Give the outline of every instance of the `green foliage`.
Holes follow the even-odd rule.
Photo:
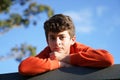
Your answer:
[[[38,16],[37,15],[44,12],[46,13],[48,17],[51,17],[54,13],[50,6],[38,4],[34,2],[33,4],[32,2],[30,3],[31,0],[0,0],[0,16],[1,18],[1,13],[2,14],[4,14],[4,16],[2,16],[3,17],[7,15],[8,15],[8,18],[7,19],[5,18],[2,19],[0,18],[0,34],[6,33],[7,32],[12,29],[16,27],[21,27],[21,25],[25,27],[26,28],[28,28],[30,23],[34,23],[32,24],[35,25],[39,22],[35,21],[37,20],[31,19],[31,15],[33,19],[34,16],[34,18]],[[35,56],[36,54],[36,47],[34,47],[31,45],[21,44],[21,46],[20,47],[16,46],[12,48],[11,47],[11,51],[9,55],[5,56],[0,56],[0,61],[5,59],[14,58],[15,58],[15,60],[19,62],[25,57],[27,56],[25,55],[30,56]],[[19,12],[11,10],[11,6],[17,5],[15,4],[20,4],[21,7],[19,7],[19,10],[22,9],[24,10],[20,12],[22,13],[21,15]],[[27,2],[29,4],[27,8],[23,9],[24,8],[24,4],[25,6]],[[15,12],[17,13],[14,13]]]
[[[26,55],[26,57],[29,56],[35,56],[36,54],[36,47],[31,46],[33,45],[28,45],[24,43],[25,44],[21,44],[20,47],[16,46],[12,48],[10,53],[12,54],[12,58],[13,56],[19,63]],[[15,54],[18,54],[16,57]],[[8,57],[9,57],[9,56],[8,55]]]
[[[37,17],[37,15],[43,12],[47,13],[47,16],[50,17],[54,14],[54,13],[50,6],[45,5],[41,5],[34,2],[35,3],[30,3],[28,7],[21,12],[22,13],[24,14],[22,15],[18,13],[9,13],[10,9],[10,6],[14,6],[16,2],[17,3],[21,4],[21,7],[19,7],[20,10],[22,6],[23,8],[23,4],[24,5],[29,1],[31,0],[0,0],[0,13],[6,12],[5,13],[5,14],[9,14],[9,18],[7,19],[0,20],[0,34],[4,33],[16,27],[21,27],[21,25],[22,25],[27,28],[28,26],[29,28],[29,24],[32,23],[34,24],[32,25],[36,25],[37,23],[37,22],[35,19],[34,22],[32,18],[32,20],[30,19],[32,15],[33,19],[35,17]]]
[[[28,26],[30,22],[29,21],[28,19],[23,19],[22,16],[21,16],[18,14],[11,14],[9,19],[5,20],[1,20],[0,23],[0,33],[4,33],[15,27],[20,27],[20,25],[24,25],[24,27]]]
[[[8,12],[10,7],[12,3],[12,1],[10,0],[0,0],[0,12],[4,12],[4,11]]]

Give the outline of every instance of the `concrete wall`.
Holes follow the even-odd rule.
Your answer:
[[[62,68],[52,71],[51,71],[41,74],[34,76],[29,77],[20,75],[18,72],[14,73],[2,74],[0,74],[0,80],[120,80],[120,64],[116,64],[112,66],[107,68],[99,69],[93,68],[77,67]]]

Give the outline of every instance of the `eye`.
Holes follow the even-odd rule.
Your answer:
[[[66,37],[62,35],[63,36],[58,37],[61,39],[59,40],[64,40],[65,37],[66,39]]]

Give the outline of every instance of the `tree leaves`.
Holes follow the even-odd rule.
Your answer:
[[[0,56],[0,61],[5,60],[12,58],[14,58],[16,61],[20,62],[26,57],[31,56],[35,56],[36,54],[36,47],[31,46],[33,45],[28,45],[24,43],[19,46],[16,46],[12,48],[11,49],[10,53],[5,56]]]
[[[47,14],[47,17],[51,17],[54,13],[54,12],[50,6],[45,5],[41,4],[37,4],[35,1],[33,2],[30,0],[0,0],[0,34],[4,35],[2,34],[4,34],[10,30],[16,27],[17,27],[17,28],[22,26],[26,28],[30,27],[29,26],[29,24],[37,25],[38,22],[36,22],[38,21],[32,18],[38,18],[38,15],[44,12]],[[18,47],[19,46],[14,46],[16,47],[11,48],[11,52],[8,55],[4,56],[0,56],[0,61],[2,60],[6,60],[11,58],[15,58],[15,60],[19,62],[24,58],[27,56],[35,56],[36,54],[36,47],[34,47],[31,45],[22,44]],[[17,9],[11,10],[11,6],[15,6],[16,4],[20,4],[21,7],[16,8],[19,10],[22,9],[22,11],[20,12],[14,11]],[[7,15],[8,17],[7,19],[3,17],[6,17]],[[27,8],[25,7],[23,6],[27,6]],[[3,15],[4,13],[4,16]]]
[[[4,11],[8,12],[10,7],[12,3],[12,1],[10,0],[0,0],[0,12],[4,12]]]
[[[32,20],[30,19],[32,15],[32,18],[37,17],[37,15],[43,12],[45,12],[49,18],[50,17],[54,14],[54,13],[50,6],[38,4],[36,2],[32,3],[29,4],[28,8],[24,9],[21,13],[23,13],[23,15],[22,15],[19,13],[9,13],[10,9],[10,6],[14,6],[16,2],[17,3],[21,4],[21,7],[19,7],[20,10],[22,6],[24,8],[23,5],[24,5],[29,1],[31,0],[0,0],[0,13],[5,12],[5,14],[9,14],[9,18],[7,19],[0,20],[0,34],[6,33],[7,32],[12,29],[16,27],[21,27],[21,25],[25,27],[29,27],[29,24],[32,23],[34,24],[32,25],[37,25],[38,22],[36,20],[32,19]]]

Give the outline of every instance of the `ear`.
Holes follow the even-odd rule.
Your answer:
[[[71,39],[71,45],[73,45],[76,41],[76,36],[73,36]]]

